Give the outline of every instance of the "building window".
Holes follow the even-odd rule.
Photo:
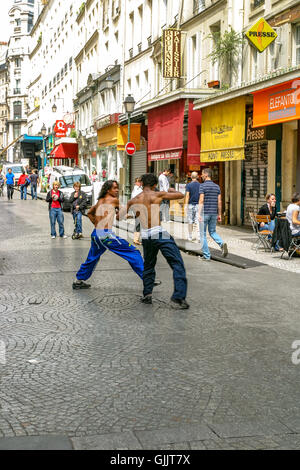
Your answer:
[[[20,58],[16,58],[15,61],[15,66],[16,68],[20,68],[21,66],[21,59]]]
[[[21,119],[22,115],[22,102],[20,101],[15,101],[13,105],[13,111],[14,119]]]
[[[295,38],[296,56],[296,65],[299,65],[300,63],[300,25],[298,25],[297,27],[296,25]]]
[[[16,139],[21,135],[21,124],[14,124],[13,129],[13,138]]]

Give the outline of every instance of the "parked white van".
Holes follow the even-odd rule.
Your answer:
[[[60,189],[64,195],[64,201],[62,205],[63,210],[71,210],[71,205],[69,201],[71,195],[74,190],[73,185],[76,181],[81,183],[81,190],[86,193],[87,197],[87,203],[90,207],[92,203],[92,193],[93,187],[89,178],[80,168],[74,167],[76,168],[65,166],[56,166],[49,170],[50,175],[49,184],[51,190],[55,181],[59,181],[60,185]]]
[[[19,178],[24,170],[25,170],[22,164],[20,163],[7,163],[3,165],[3,173],[5,176],[8,172],[8,169],[11,168],[13,173],[15,177],[15,184],[17,184],[19,179]]]

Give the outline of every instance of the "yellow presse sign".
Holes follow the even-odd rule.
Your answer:
[[[245,158],[244,150],[245,140],[245,97],[241,97],[230,101],[205,108],[202,111],[201,140],[201,145],[200,162],[206,162],[242,160]]]
[[[277,33],[273,29],[266,21],[264,18],[262,18],[256,22],[254,26],[245,34],[249,41],[260,51],[258,52],[263,52],[277,37]]]

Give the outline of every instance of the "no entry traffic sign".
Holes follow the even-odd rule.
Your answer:
[[[136,150],[136,147],[134,143],[132,142],[128,142],[125,147],[125,150],[128,155],[132,155],[135,154]]]

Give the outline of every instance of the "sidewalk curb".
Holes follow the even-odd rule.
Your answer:
[[[232,256],[236,256],[237,258],[241,258],[245,260],[245,262],[232,259],[231,258],[229,253],[229,257],[224,258],[218,254],[217,250],[210,249],[211,253],[211,259],[215,261],[221,262],[238,268],[245,269],[249,267],[246,261],[252,261],[251,259],[245,258],[240,257],[236,255],[231,255]],[[187,240],[174,237],[176,243],[179,249],[187,253],[192,253],[199,256],[203,255],[200,244],[198,243],[191,242]],[[121,221],[115,223],[114,227],[125,230],[125,231],[133,233],[134,231],[133,227]],[[263,263],[255,262],[257,266],[265,264]]]
[[[210,249],[211,253],[211,260],[216,261],[226,264],[242,269],[247,269],[248,267],[247,260],[252,261],[251,259],[245,258],[235,255],[230,255],[225,258],[219,255],[217,250]],[[198,256],[203,256],[200,243],[191,242],[187,240],[178,238],[174,238],[177,245],[180,250],[186,253],[191,253]],[[119,222],[115,221],[114,227],[125,230],[130,233],[134,233],[134,227],[127,223],[123,221]],[[38,193],[37,198],[45,201],[46,193]],[[245,262],[236,260],[231,258],[231,256],[235,256],[245,260]],[[264,263],[255,262],[256,266],[264,265]],[[43,194],[44,196],[40,195]]]

